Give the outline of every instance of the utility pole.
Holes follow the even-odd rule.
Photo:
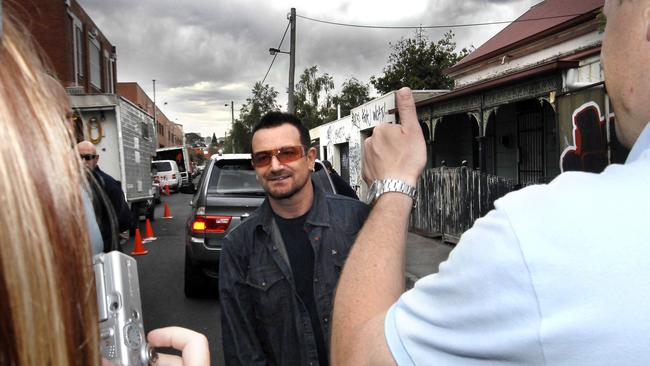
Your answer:
[[[296,9],[291,7],[290,22],[291,26],[290,39],[290,60],[289,75],[288,98],[288,112],[294,114],[294,85],[295,63],[295,52],[296,30]]]
[[[231,101],[231,123],[234,127],[234,101]]]
[[[234,101],[231,101],[230,106],[231,104],[231,124],[233,131],[234,129]],[[233,153],[235,153],[234,140],[235,139],[231,139]]]

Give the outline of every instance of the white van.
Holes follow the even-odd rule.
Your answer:
[[[155,161],[152,161],[152,171],[154,175],[158,177],[160,185],[164,190],[165,184],[169,185],[170,190],[179,190],[181,183],[181,177],[179,169],[176,161],[172,160],[159,160]]]

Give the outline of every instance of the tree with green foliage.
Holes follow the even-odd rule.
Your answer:
[[[185,134],[185,141],[186,145],[193,146],[204,145],[204,141],[200,134],[192,132],[190,132]]]
[[[213,132],[213,135],[208,146],[208,155],[211,156],[214,154],[216,154],[218,151],[219,146],[218,145],[218,141],[216,137],[216,133]]]
[[[453,40],[454,34],[450,31],[446,33],[437,42],[429,41],[422,29],[418,29],[414,38],[402,39],[396,43],[390,43],[392,51],[388,59],[388,64],[383,70],[383,75],[378,77],[372,76],[370,81],[377,91],[383,94],[407,86],[414,90],[423,89],[451,89],[454,85],[452,79],[442,72],[452,66],[471,52],[466,48],[456,52],[456,44]]]
[[[278,92],[271,86],[257,82],[251,90],[252,96],[246,99],[246,103],[241,107],[239,117],[234,123],[228,136],[224,144],[224,152],[249,153],[251,152],[252,129],[262,116],[271,111],[276,111],[280,109],[277,100]]]
[[[189,153],[189,156],[190,160],[196,164],[196,166],[203,165],[205,161],[205,158],[203,154],[198,152],[193,148],[189,148],[191,149],[188,149]]]
[[[325,122],[324,116],[330,115],[333,108],[332,97],[331,92],[334,88],[334,82],[332,77],[327,72],[319,76],[318,66],[314,65],[304,70],[301,75],[295,89],[296,89],[294,100],[295,112],[296,116],[302,120],[303,124],[309,129],[320,125]]]
[[[352,109],[370,101],[369,90],[369,85],[361,82],[353,76],[342,84],[341,92],[332,98],[333,106],[340,106],[341,112],[341,116],[346,116],[350,114],[351,109]],[[335,110],[334,118],[330,118],[326,121],[331,121],[337,118]]]

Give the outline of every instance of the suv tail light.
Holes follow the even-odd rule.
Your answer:
[[[192,223],[192,231],[196,233],[224,233],[228,228],[232,218],[231,216],[223,216],[201,215],[196,215]]]

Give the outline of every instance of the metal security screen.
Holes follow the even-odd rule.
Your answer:
[[[349,183],[350,179],[349,162],[349,147],[348,143],[344,143],[339,145],[340,149],[340,162],[341,176],[345,182]]]
[[[532,184],[542,183],[545,181],[544,176],[544,159],[545,155],[544,148],[544,124],[542,112],[527,112],[519,114],[517,119],[518,131],[518,183],[524,186]]]

